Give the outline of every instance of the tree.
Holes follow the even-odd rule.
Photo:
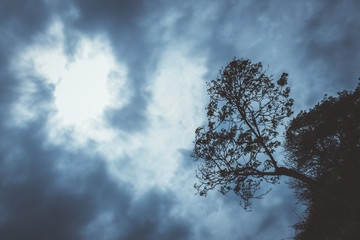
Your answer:
[[[251,199],[260,198],[269,191],[260,191],[261,183],[265,182],[273,184],[278,182],[280,176],[289,176],[310,185],[316,184],[314,179],[291,168],[280,166],[274,155],[276,150],[280,145],[278,138],[278,127],[283,124],[284,119],[291,116],[292,112],[293,100],[289,97],[290,89],[287,85],[287,73],[283,73],[275,84],[272,77],[267,75],[261,63],[252,64],[250,60],[234,59],[225,68],[221,70],[218,78],[208,83],[208,92],[210,100],[207,110],[208,125],[197,128],[193,154],[194,158],[201,161],[197,171],[199,182],[195,187],[201,195],[205,195],[210,190],[217,188],[224,194],[232,190],[236,194],[240,196],[240,204],[247,210],[251,210]]]
[[[338,93],[338,97],[326,97],[312,109],[300,112],[297,117],[292,120],[286,130],[285,148],[287,153],[288,165],[308,175],[327,186],[328,190],[335,199],[340,199],[343,204],[338,204],[325,198],[316,191],[298,181],[292,181],[292,186],[296,191],[297,195],[307,206],[307,213],[303,220],[295,226],[297,230],[297,239],[356,239],[360,233],[360,208],[358,204],[360,199],[360,83],[353,92],[345,91]]]

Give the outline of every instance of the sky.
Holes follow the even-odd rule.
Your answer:
[[[245,212],[239,205],[239,199],[231,194],[224,196],[215,190],[204,197],[197,196],[194,187],[197,164],[191,157],[196,128],[205,124],[207,102],[206,82],[216,78],[220,69],[235,57],[263,63],[275,79],[285,72],[289,73],[289,83],[295,103],[295,113],[313,106],[326,94],[335,95],[338,91],[355,89],[360,75],[360,1],[342,0],[297,1],[279,0],[268,1],[252,0],[197,1],[133,0],[0,0],[0,239],[77,239],[95,240],[158,239],[262,239],[291,239],[294,235],[293,225],[298,221],[304,207],[298,204],[284,177],[263,200],[254,201],[253,212]],[[276,155],[281,163],[283,156],[279,151]]]

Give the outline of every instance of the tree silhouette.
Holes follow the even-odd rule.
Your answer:
[[[240,196],[240,204],[247,210],[251,210],[251,199],[260,198],[270,190],[260,190],[262,182],[274,184],[279,181],[280,176],[287,176],[297,180],[298,186],[314,191],[330,200],[349,207],[353,207],[357,204],[340,194],[334,194],[330,186],[333,183],[324,177],[328,174],[334,174],[334,169],[339,169],[339,155],[353,156],[356,150],[346,147],[344,149],[334,143],[340,139],[355,147],[358,137],[348,138],[349,132],[355,133],[360,129],[352,130],[358,119],[351,125],[343,119],[351,113],[345,111],[345,107],[338,104],[342,110],[343,117],[336,121],[337,109],[328,110],[330,103],[339,101],[344,103],[346,98],[348,102],[355,101],[356,105],[359,101],[354,99],[358,89],[352,95],[345,92],[340,94],[339,99],[333,98],[326,98],[322,103],[317,105],[314,109],[322,109],[310,113],[302,112],[291,123],[287,129],[286,142],[287,155],[289,160],[286,166],[281,166],[273,154],[280,145],[278,130],[284,119],[291,116],[292,112],[293,100],[289,97],[290,89],[287,85],[287,73],[283,73],[275,84],[272,76],[267,76],[261,63],[252,64],[250,60],[234,59],[224,69],[220,70],[220,77],[208,83],[208,92],[210,99],[207,109],[208,125],[197,128],[193,156],[197,160],[201,160],[196,175],[200,182],[194,185],[200,195],[206,195],[208,191],[217,188],[223,194],[231,191]],[[323,119],[329,119],[321,125],[316,129],[310,125],[315,124]],[[333,134],[333,138],[325,138],[326,134]],[[330,128],[334,132],[325,132]],[[315,144],[316,139],[322,139]]]
[[[310,177],[290,168],[280,166],[274,155],[275,150],[280,144],[278,137],[278,128],[283,122],[284,118],[291,116],[292,112],[293,99],[289,98],[290,87],[286,87],[288,74],[284,72],[275,85],[271,76],[267,76],[261,63],[252,64],[250,60],[234,59],[225,68],[221,70],[218,78],[208,83],[208,93],[210,97],[210,102],[207,108],[208,125],[197,128],[193,155],[196,160],[202,160],[196,173],[199,180],[195,187],[201,195],[205,195],[209,191],[218,187],[220,192],[224,194],[231,190],[240,196],[240,204],[247,210],[251,210],[251,199],[260,198],[269,191],[260,191],[261,182],[267,182],[273,184],[278,182],[280,176],[284,175],[294,178],[311,185],[315,184],[314,180]]]
[[[296,239],[357,239],[360,233],[360,209],[359,205],[360,197],[360,83],[353,92],[345,91],[338,93],[338,97],[326,97],[312,109],[300,112],[290,123],[286,131],[285,147],[289,165],[299,171],[309,175],[327,188],[326,192],[331,192],[331,196],[342,203],[330,201],[317,191],[298,181],[292,181],[292,186],[296,191],[298,197],[308,206],[307,213],[302,222],[298,223],[295,227],[298,231]]]

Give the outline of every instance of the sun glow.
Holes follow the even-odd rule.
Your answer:
[[[103,120],[103,116],[105,108],[119,108],[126,103],[130,93],[126,90],[126,68],[118,63],[112,53],[110,46],[105,37],[101,36],[91,39],[82,36],[78,36],[76,49],[72,56],[65,54],[63,27],[61,23],[55,23],[50,29],[46,36],[42,37],[44,44],[40,44],[29,46],[24,53],[16,61],[17,68],[22,69],[19,77],[22,79],[28,78],[29,72],[33,72],[38,77],[45,79],[48,84],[53,84],[54,88],[54,103],[56,112],[54,121],[66,128],[70,127],[84,135],[90,136],[95,134],[97,139],[99,131],[103,136],[105,131]]]
[[[58,49],[50,53],[38,54],[35,60],[35,66],[40,74],[48,77],[56,85],[55,92],[55,101],[58,111],[59,117],[63,120],[65,124],[82,124],[85,120],[94,119],[101,116],[106,106],[113,104],[113,96],[111,96],[110,82],[122,76],[124,71],[116,63],[109,49],[98,40],[94,41],[83,39],[79,45],[79,48],[71,61],[67,60],[65,55]],[[117,80],[121,83],[121,78]]]
[[[109,91],[107,82],[115,66],[114,60],[97,46],[93,43],[86,41],[82,44],[82,48],[79,53],[75,55],[74,61],[68,64],[68,67],[64,69],[59,77],[59,82],[55,90],[56,104],[59,112],[59,116],[68,124],[80,124],[89,119],[93,119],[101,115],[106,105],[111,104],[111,97]]]

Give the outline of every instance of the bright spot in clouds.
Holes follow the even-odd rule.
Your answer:
[[[115,65],[114,61],[109,53],[103,52],[97,44],[85,40],[75,57],[74,61],[69,63],[67,67],[60,72],[51,74],[58,74],[59,80],[55,90],[56,104],[61,118],[68,124],[77,124],[87,120],[95,118],[101,115],[106,105],[111,104],[111,99],[108,87],[107,81],[110,74]],[[53,63],[50,60],[49,65]],[[46,63],[44,67],[46,69]]]
[[[57,22],[50,29],[48,33],[43,39],[44,43],[30,46],[26,48],[25,52],[15,61],[19,69],[26,69],[24,72],[33,72],[38,76],[42,77],[49,83],[54,85],[54,101],[56,109],[56,121],[64,127],[72,127],[85,138],[101,138],[98,133],[104,134],[104,129],[95,133],[103,123],[103,113],[106,108],[119,108],[126,103],[129,96],[129,93],[125,87],[126,79],[126,69],[123,65],[118,64],[105,37],[99,36],[93,39],[90,39],[80,36],[73,56],[69,57],[64,53],[64,44],[63,27],[61,23]],[[19,76],[24,82],[28,75],[23,72]]]
[[[59,117],[67,124],[80,124],[87,120],[100,117],[105,107],[112,104],[116,96],[111,96],[110,81],[115,80],[111,77],[116,76],[124,78],[126,76],[121,76],[124,71],[122,67],[117,64],[105,39],[99,37],[99,39],[92,40],[84,38],[80,40],[73,58],[70,60],[63,52],[62,45],[55,49],[43,50],[34,56],[35,70],[56,85],[55,92],[55,102],[58,109]],[[115,79],[120,82],[125,79]]]
[[[89,151],[95,151],[104,155],[107,161],[113,163],[112,173],[124,182],[133,182],[136,178],[136,188],[145,190],[154,185],[165,188],[174,185],[173,179],[182,158],[180,150],[191,148],[195,129],[201,122],[205,105],[203,77],[206,71],[204,58],[194,58],[187,46],[179,45],[169,47],[162,52],[159,63],[148,83],[146,91],[151,92],[151,98],[148,102],[146,113],[149,121],[148,130],[131,134],[115,130],[104,118],[104,110],[118,109],[128,103],[132,93],[127,85],[127,69],[117,62],[105,37],[91,39],[80,36],[78,44],[73,56],[69,57],[64,53],[63,37],[61,24],[55,24],[46,36],[41,36],[42,43],[30,44],[14,62],[23,86],[20,91],[27,97],[17,102],[19,107],[14,119],[31,119],[31,113],[35,119],[42,108],[28,103],[26,99],[35,98],[37,89],[36,81],[53,85],[53,102],[50,102],[50,110],[54,110],[48,122],[48,136],[52,143],[59,144],[70,151],[79,146],[84,146],[91,140],[94,145]],[[126,164],[136,171],[129,176],[127,168],[117,168],[118,161],[123,161],[122,166]],[[193,191],[191,182],[188,191]],[[131,158],[131,162],[122,160],[127,158]],[[30,88],[28,83],[35,85]]]

